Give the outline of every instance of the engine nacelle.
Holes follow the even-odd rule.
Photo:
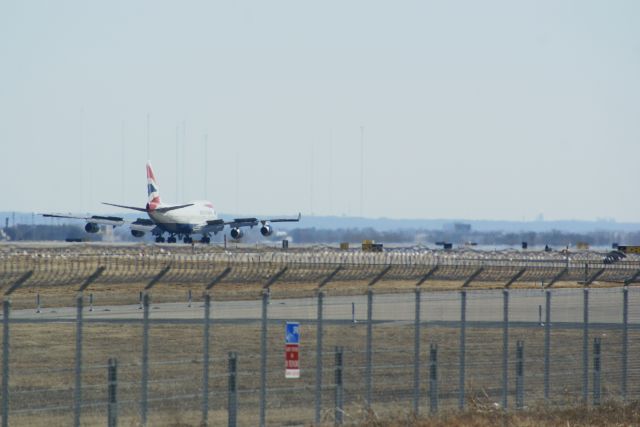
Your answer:
[[[132,237],[133,236],[137,238],[140,238],[144,236],[145,232],[140,230],[131,230]]]
[[[88,222],[85,226],[85,231],[89,233],[95,233],[99,232],[100,228],[98,224],[96,223]]]
[[[243,232],[240,228],[232,228],[230,232],[231,237],[236,240],[237,240],[243,237],[244,233]]]
[[[273,234],[273,228],[272,226],[268,224],[264,224],[260,229],[262,236],[267,237]]]

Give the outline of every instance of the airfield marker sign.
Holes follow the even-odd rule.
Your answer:
[[[299,322],[287,322],[285,328],[285,378],[290,379],[295,379],[300,378],[299,351],[299,331],[300,327]]]

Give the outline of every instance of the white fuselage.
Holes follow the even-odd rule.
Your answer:
[[[199,232],[207,226],[207,222],[218,219],[217,215],[213,206],[210,201],[191,201],[193,205],[178,209],[162,213],[154,210],[148,212],[150,219],[161,229],[170,233],[187,234]],[[163,205],[157,206],[160,208],[171,205]]]

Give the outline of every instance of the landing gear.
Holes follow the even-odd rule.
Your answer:
[[[168,243],[176,243],[176,237],[172,235],[173,236],[170,236],[167,240]]]
[[[200,243],[205,244],[209,244],[210,242],[210,237],[208,236],[203,236],[200,241]]]
[[[160,235],[156,237],[155,242],[158,243],[164,243],[165,241],[164,237],[161,235]]]
[[[185,236],[183,240],[184,243],[186,244],[190,244],[194,241],[193,240],[190,236]]]

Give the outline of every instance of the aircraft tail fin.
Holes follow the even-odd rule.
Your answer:
[[[146,168],[147,178],[148,202],[148,210],[154,210],[161,205],[161,201],[160,197],[159,188],[150,162],[147,162]]]

